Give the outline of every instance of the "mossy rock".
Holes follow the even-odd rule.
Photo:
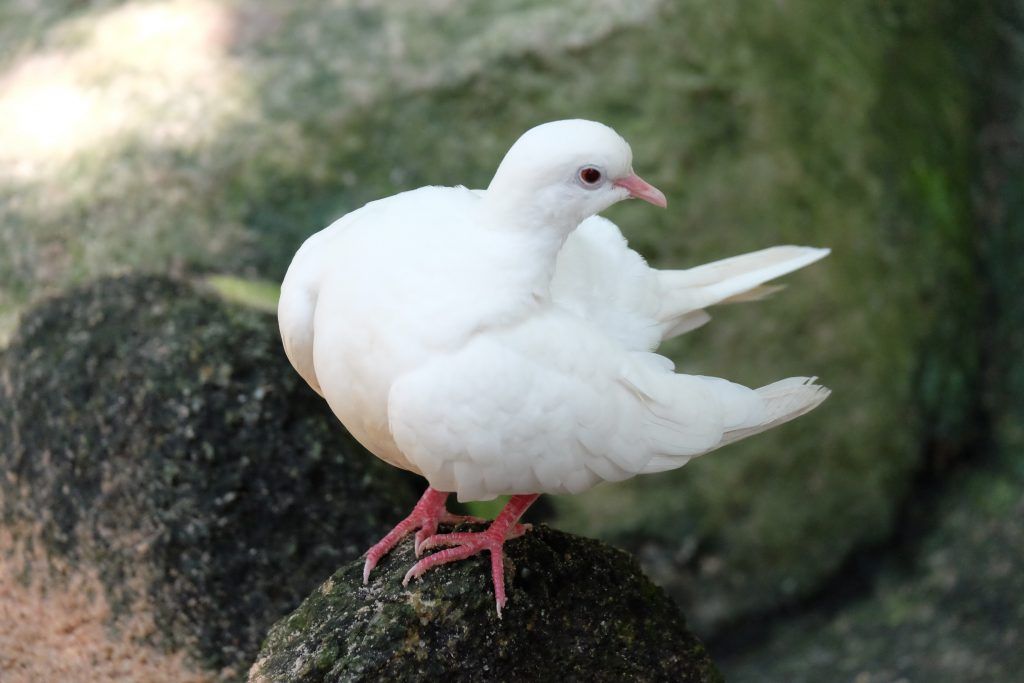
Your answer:
[[[628,554],[602,543],[540,526],[506,545],[506,575],[510,598],[500,619],[496,612],[487,554],[434,569],[404,588],[402,576],[416,560],[408,538],[375,568],[368,585],[363,585],[361,560],[343,566],[293,613],[274,625],[250,674],[249,683],[274,682],[476,680],[556,680],[709,682],[722,680],[703,645],[689,630],[674,603],[643,575],[636,561]]]
[[[949,30],[948,48],[961,54],[960,67],[973,83],[974,171],[970,182],[977,257],[984,272],[984,296],[979,307],[976,332],[984,341],[978,360],[985,378],[975,397],[987,430],[968,446],[971,459],[940,479],[933,468],[919,479],[913,506],[895,543],[879,552],[872,552],[835,583],[840,596],[825,595],[825,606],[799,612],[777,622],[763,641],[750,642],[721,662],[731,680],[743,683],[849,680],[861,682],[920,681],[947,683],[1020,680],[1024,665],[1024,444],[1024,304],[1019,294],[1024,284],[1024,158],[1019,150],[1024,98],[1024,5],[1016,0],[997,0],[968,7],[957,30]],[[922,12],[941,18],[941,3],[919,3]],[[964,353],[961,343],[951,344],[945,353]],[[928,42],[926,35],[919,34],[907,46]],[[942,455],[941,442],[927,445]]]
[[[85,563],[97,567],[116,621],[124,613],[140,609],[152,610],[156,644],[184,650],[205,668],[248,667],[268,626],[292,608],[340,564],[360,554],[416,501],[414,484],[361,449],[286,362],[273,317],[227,304],[190,284],[161,277],[134,276],[101,281],[46,302],[26,315],[11,346],[0,356],[0,519],[21,544],[32,544],[70,568]],[[37,578],[47,567],[36,563],[23,569]]]

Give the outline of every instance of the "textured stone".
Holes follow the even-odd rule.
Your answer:
[[[1018,680],[1024,668],[1024,555],[1024,471],[1018,458],[1017,472],[982,472],[952,486],[943,499],[940,524],[923,542],[921,554],[907,567],[893,561],[870,593],[836,611],[812,613],[780,624],[769,640],[728,661],[729,680],[744,683],[810,683],[827,680],[846,680],[867,683],[887,683],[897,681],[925,681],[945,683]]]
[[[156,644],[186,651],[204,667],[248,667],[267,628],[342,563],[358,555],[415,502],[415,484],[366,453],[347,435],[324,404],[287,364],[272,317],[228,304],[186,283],[158,277],[137,276],[102,281],[46,302],[26,315],[11,346],[0,356],[0,516],[18,544],[35,545],[63,569],[84,563],[96,568],[112,613],[111,625],[139,610],[152,610]],[[21,570],[34,579],[47,571],[46,563],[31,562]]]
[[[642,574],[636,561],[626,553],[596,541],[577,537],[541,526],[506,545],[509,600],[501,619],[497,617],[487,554],[435,569],[407,588],[401,585],[403,575],[415,560],[410,538],[383,560],[364,587],[360,560],[342,567],[290,615],[278,622],[271,630],[249,678],[251,683],[345,681],[496,680],[558,680],[707,682],[721,680],[703,645],[687,629],[683,618],[668,597]]]

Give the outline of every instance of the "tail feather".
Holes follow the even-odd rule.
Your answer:
[[[718,430],[724,423],[726,432],[718,431],[712,439],[694,448],[707,433],[702,427],[708,427],[695,417],[691,406],[672,401],[668,393],[661,398],[645,396],[654,415],[647,433],[660,432],[659,451],[639,468],[631,471],[646,473],[660,472],[679,468],[693,458],[734,442],[770,429],[803,415],[815,408],[829,396],[831,390],[815,383],[815,377],[794,377],[781,380],[755,390],[715,377],[676,375],[689,381],[696,379],[713,390],[714,400],[722,409]],[[669,382],[661,386],[670,393],[675,382]],[[656,389],[659,385],[653,384],[648,388]]]
[[[822,403],[831,393],[828,388],[815,383],[817,377],[792,377],[767,385],[756,390],[756,394],[760,397],[764,404],[764,411],[755,424],[747,425],[730,430],[724,434],[719,446],[723,446],[775,427],[807,413]]]

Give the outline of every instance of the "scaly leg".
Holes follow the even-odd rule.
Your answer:
[[[467,532],[431,535],[420,546],[421,551],[443,546],[453,546],[418,560],[404,577],[403,584],[407,585],[411,579],[420,577],[431,568],[444,564],[464,559],[485,550],[489,550],[491,557],[491,571],[499,619],[502,609],[507,601],[505,592],[503,564],[503,545],[505,541],[523,534],[529,526],[517,524],[518,520],[530,505],[538,498],[540,494],[514,495],[498,516],[485,531],[477,532]]]
[[[418,558],[423,548],[424,541],[435,534],[439,523],[452,523],[468,522],[481,523],[485,521],[474,517],[455,515],[448,512],[444,506],[449,493],[443,492],[429,486],[410,514],[377,543],[367,551],[363,575],[365,585],[368,581],[369,575],[383,557],[404,537],[415,530],[414,547]]]

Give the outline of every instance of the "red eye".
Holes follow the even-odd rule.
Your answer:
[[[594,185],[601,181],[602,177],[602,173],[599,169],[592,167],[585,167],[579,171],[579,176],[582,182],[588,185]]]

